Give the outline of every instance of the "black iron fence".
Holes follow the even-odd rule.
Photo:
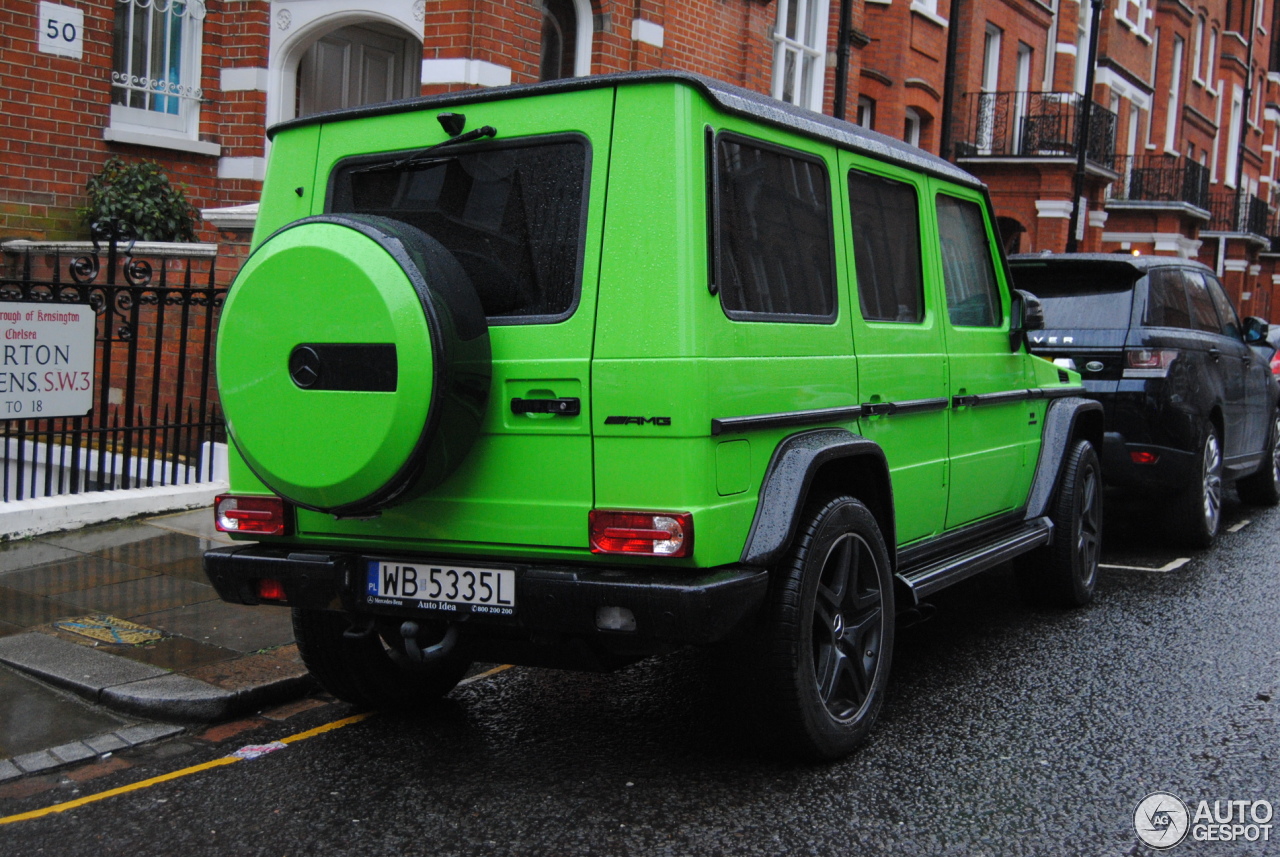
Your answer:
[[[214,443],[225,442],[225,429],[213,382],[213,341],[226,288],[215,284],[216,253],[209,246],[140,244],[104,240],[78,245],[10,242],[5,245],[4,271],[0,279],[0,312],[8,302],[49,303],[51,311],[82,305],[94,315],[94,340],[92,409],[86,416],[37,418],[29,412],[0,413],[0,476],[3,502],[95,491],[205,482],[212,478]],[[25,378],[5,376],[0,391],[22,390]]]
[[[1209,194],[1210,221],[1204,228],[1209,231],[1252,233],[1261,236],[1268,235],[1268,207],[1265,201],[1244,191],[1224,191]]]
[[[1116,156],[1115,169],[1120,175],[1120,179],[1110,185],[1110,198],[1116,200],[1141,201],[1183,202],[1205,209],[1209,209],[1209,168],[1181,156],[1165,155]]]
[[[1075,93],[1008,91],[967,94],[967,134],[957,146],[957,156],[964,157],[1075,157],[1080,124],[1083,114],[1083,97]],[[1086,159],[1107,168],[1113,168],[1117,122],[1116,114],[1095,102],[1091,108]]]

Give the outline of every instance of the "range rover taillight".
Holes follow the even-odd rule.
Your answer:
[[[590,547],[593,553],[637,555],[661,557],[686,557],[692,554],[693,542],[693,519],[691,513],[611,511],[592,510],[589,514]]]
[[[1162,378],[1167,376],[1170,366],[1179,355],[1179,351],[1171,349],[1133,349],[1125,352],[1126,359],[1123,377],[1128,378],[1146,378],[1157,377]]]
[[[282,498],[275,496],[241,496],[224,494],[216,497],[214,503],[216,529],[221,532],[236,533],[250,533],[256,535],[288,535],[288,517],[285,503]]]

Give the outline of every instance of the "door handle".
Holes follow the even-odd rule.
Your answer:
[[[1217,362],[1220,358],[1220,351],[1215,347],[1209,347],[1208,352],[1212,358]]]
[[[515,414],[547,414],[563,416],[575,416],[580,414],[580,401],[577,397],[550,399],[525,399],[516,397],[511,400],[511,411]]]

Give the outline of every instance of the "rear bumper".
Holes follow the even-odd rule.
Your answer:
[[[1163,488],[1180,491],[1196,484],[1199,479],[1199,458],[1194,452],[1146,443],[1132,443],[1127,441],[1124,435],[1117,432],[1107,432],[1104,437],[1103,462],[1104,480],[1111,486],[1129,490],[1144,488]],[[1151,463],[1137,463],[1134,459],[1134,454],[1147,453],[1156,457]]]
[[[468,615],[466,608],[445,617],[433,612],[432,618],[454,620],[465,616],[467,634],[483,636],[487,628],[499,636],[547,633],[600,638],[600,642],[649,641],[666,644],[707,644],[723,640],[760,610],[767,587],[767,573],[764,569],[730,566],[711,569],[665,569],[500,563],[502,567],[516,569],[516,608],[513,616]],[[258,604],[257,581],[267,578],[282,582],[289,607],[346,611],[352,614],[420,619],[425,614],[414,604],[368,604],[363,593],[367,558],[357,552],[302,550],[256,544],[213,549],[204,555],[204,570],[223,601],[241,604]],[[598,610],[612,607],[625,608],[635,616],[635,631],[600,630],[597,626]],[[491,564],[467,561],[467,566]]]

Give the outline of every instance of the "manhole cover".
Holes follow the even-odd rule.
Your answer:
[[[126,620],[103,614],[87,616],[57,621],[53,625],[58,629],[100,641],[113,644],[132,645],[157,641],[163,638],[164,633]]]

